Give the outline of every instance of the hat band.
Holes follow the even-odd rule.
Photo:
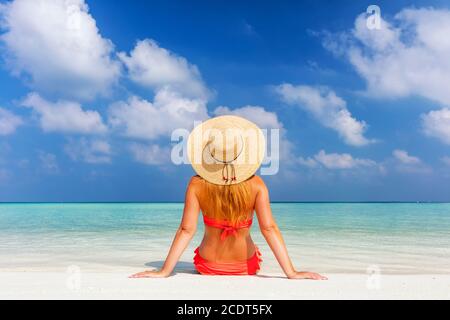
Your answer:
[[[211,149],[211,145],[208,143],[207,145],[209,153],[214,160],[220,163],[225,164],[229,164],[235,161],[240,157],[244,150],[244,140],[242,136],[240,136],[241,142],[241,147],[239,151],[236,155],[234,159],[227,161],[225,160],[221,160],[215,157],[215,152],[212,152]]]

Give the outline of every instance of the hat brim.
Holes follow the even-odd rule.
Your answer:
[[[221,116],[206,121],[194,128],[189,137],[187,145],[188,158],[195,172],[204,179],[211,183],[218,185],[222,185],[237,184],[245,181],[255,174],[260,167],[265,157],[266,146],[266,142],[264,134],[258,126],[249,120],[236,116]],[[214,130],[226,130],[233,129],[242,130],[243,136],[245,141],[241,155],[233,164],[235,171],[235,180],[231,181],[231,179],[226,180],[223,176],[223,172],[224,164],[213,161],[208,161],[208,157],[207,146],[210,141],[208,133]]]

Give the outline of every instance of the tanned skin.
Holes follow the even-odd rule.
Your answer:
[[[274,219],[270,205],[269,192],[263,180],[259,176],[254,176],[248,181],[251,183],[253,207],[256,214],[261,232],[270,247],[287,278],[294,279],[327,280],[327,278],[317,273],[302,271],[297,271],[294,267],[290,258],[282,235]],[[145,271],[131,276],[131,278],[165,278],[170,276],[183,253],[196,233],[199,215],[201,211],[201,205],[198,194],[199,195],[202,187],[201,178],[197,177],[193,177],[190,182],[187,189],[185,199],[185,204],[182,219],[164,264],[160,270],[152,271]],[[200,249],[201,256],[209,261],[222,262],[227,262],[238,261],[250,258],[254,253],[255,246],[251,238],[249,229],[239,230],[236,237],[230,237],[224,241],[220,241],[220,236],[221,230],[205,226],[205,234]],[[248,217],[251,218],[252,211]]]

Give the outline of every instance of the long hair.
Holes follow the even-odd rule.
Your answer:
[[[229,222],[233,225],[235,225],[242,221],[246,220],[249,213],[252,209],[252,198],[251,185],[248,180],[234,185],[216,185],[202,179],[203,183],[202,191],[200,193],[200,198],[202,210],[207,217]]]

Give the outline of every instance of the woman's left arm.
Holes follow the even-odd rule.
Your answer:
[[[183,253],[189,244],[196,232],[200,207],[196,193],[195,180],[195,176],[189,184],[186,193],[183,217],[180,226],[177,231],[171,247],[162,269],[158,271],[145,271],[131,276],[131,278],[162,278],[169,277]]]

